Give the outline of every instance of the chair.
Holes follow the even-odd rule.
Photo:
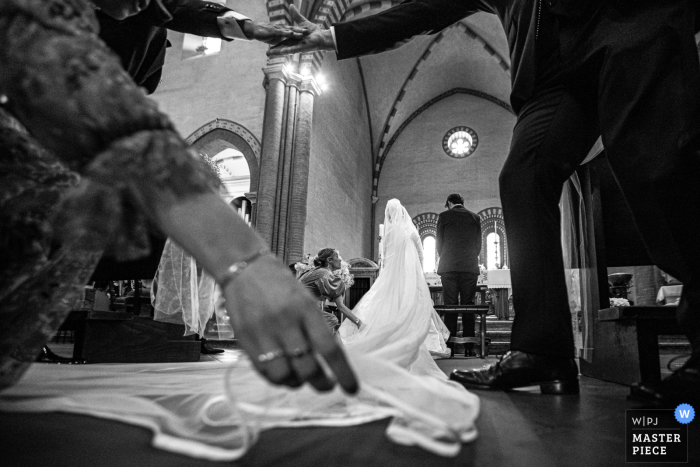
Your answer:
[[[433,305],[436,312],[442,317],[446,314],[457,314],[462,316],[462,321],[464,322],[464,316],[468,314],[480,315],[480,338],[470,337],[458,337],[454,336],[450,337],[449,342],[458,343],[471,343],[480,345],[480,358],[484,359],[488,354],[486,334],[486,315],[489,310],[489,305]]]

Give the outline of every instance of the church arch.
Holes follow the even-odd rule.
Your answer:
[[[488,267],[487,260],[487,254],[488,250],[487,239],[490,234],[494,233],[498,235],[499,242],[497,252],[499,266],[510,265],[508,253],[508,239],[505,227],[502,208],[498,207],[491,207],[481,210],[478,214],[480,218],[481,228],[481,247],[479,261],[486,267]]]
[[[218,118],[202,126],[190,135],[186,140],[196,151],[213,155],[228,147],[233,147],[242,153],[247,161],[250,172],[250,191],[257,191],[259,180],[259,171],[261,152],[261,145],[258,139],[245,127],[230,120]]]

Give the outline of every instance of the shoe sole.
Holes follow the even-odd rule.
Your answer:
[[[501,390],[509,390],[526,387],[535,386],[539,386],[540,388],[541,394],[550,395],[576,395],[580,394],[579,378],[572,380],[559,380],[543,382],[534,382],[522,385],[514,386],[505,386],[497,387],[463,382],[458,380],[452,380],[461,383],[465,388],[470,389]]]

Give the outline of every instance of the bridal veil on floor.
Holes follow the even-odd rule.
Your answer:
[[[479,398],[449,380],[435,363],[426,344],[442,337],[432,321],[434,312],[420,265],[413,227],[404,208],[402,212],[387,224],[386,265],[375,283],[355,310],[366,324],[359,332],[346,320],[340,331],[349,360],[360,381],[360,392],[350,397],[338,388],[328,393],[318,393],[308,385],[295,389],[270,385],[255,370],[241,351],[233,364],[209,362],[161,364],[128,364],[61,366],[34,364],[18,384],[0,392],[0,411],[50,412],[55,411],[85,414],[124,422],[148,428],[154,432],[153,444],[157,447],[195,457],[224,461],[239,459],[255,441],[260,431],[278,427],[327,426],[347,426],[391,417],[386,434],[394,443],[416,445],[439,455],[456,456],[463,442],[473,440],[477,435],[474,423],[479,411]]]
[[[261,378],[241,352],[236,363],[210,362],[162,364],[101,364],[77,366],[34,364],[18,384],[0,392],[0,410],[15,412],[65,412],[89,415],[123,422],[148,428],[154,433],[153,445],[159,448],[195,457],[228,462],[240,458],[256,440],[260,431],[277,427],[326,426],[347,426],[392,417],[386,435],[395,442],[406,445],[417,445],[439,455],[452,456],[458,453],[462,442],[473,440],[477,435],[474,423],[479,411],[479,399],[461,388],[446,386],[437,388],[431,378],[417,377],[389,362],[349,351],[348,356],[361,382],[360,393],[352,397],[337,389],[328,393],[318,393],[307,385],[295,390],[271,385]]]

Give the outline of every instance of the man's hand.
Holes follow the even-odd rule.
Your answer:
[[[311,32],[305,27],[279,25],[264,22],[258,22],[251,20],[246,20],[243,24],[242,30],[248,39],[255,40],[274,46],[285,40],[300,41]]]
[[[308,34],[301,38],[292,38],[285,40],[271,48],[268,52],[268,56],[277,56],[286,55],[304,52],[310,52],[322,50],[335,50],[335,44],[330,30],[324,30],[301,15],[295,5],[290,5],[290,12],[292,19],[296,26],[307,30]]]

